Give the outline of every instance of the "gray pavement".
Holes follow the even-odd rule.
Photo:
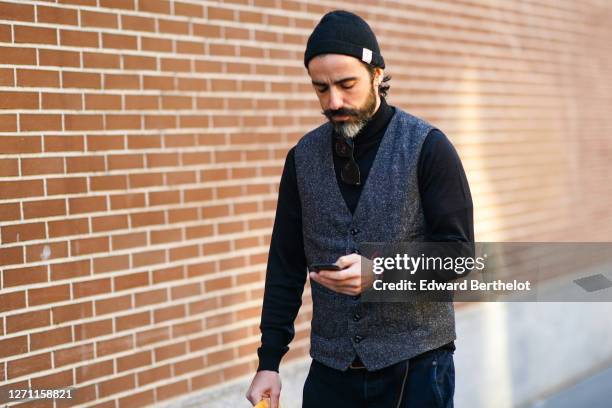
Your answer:
[[[549,397],[543,400],[538,401],[530,407],[533,408],[608,408],[612,407],[612,366],[587,378],[572,386],[568,387]]]

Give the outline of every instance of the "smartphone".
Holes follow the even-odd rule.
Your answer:
[[[314,272],[318,272],[322,270],[331,270],[338,271],[342,269],[337,265],[335,264],[312,264],[309,268],[309,270]]]

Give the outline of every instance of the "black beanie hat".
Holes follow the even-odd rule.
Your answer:
[[[311,59],[317,55],[330,53],[347,55],[355,57],[375,67],[385,68],[384,60],[380,52],[379,46],[375,36],[367,22],[355,14],[342,10],[335,10],[324,15],[310,36],[308,40],[304,56],[304,64],[308,69],[308,64]]]

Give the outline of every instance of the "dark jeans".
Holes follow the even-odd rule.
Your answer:
[[[313,360],[303,390],[303,408],[344,408],[452,408],[454,392],[454,372],[453,351],[437,349],[418,356],[407,361],[403,361],[376,371],[368,371],[364,369],[349,369],[344,372],[331,368]]]

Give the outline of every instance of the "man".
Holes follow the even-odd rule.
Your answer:
[[[361,242],[449,241],[473,242],[472,201],[466,177],[457,153],[443,133],[425,121],[387,104],[385,100],[389,78],[384,75],[385,64],[375,36],[366,22],[357,15],[344,11],[333,11],[323,17],[309,38],[304,57],[305,65],[328,122],[305,135],[288,153],[280,183],[279,196],[269,255],[261,323],[262,345],[258,350],[259,367],[246,396],[253,405],[268,397],[273,408],[277,406],[281,389],[278,367],[294,335],[294,321],[299,309],[307,274],[311,281],[313,308],[310,355],[313,359],[303,392],[303,407],[452,407],[454,388],[453,356],[455,335],[453,303],[360,303],[360,295],[370,284],[361,274],[362,263],[369,261],[359,254]],[[310,264],[332,262],[341,267],[341,271],[306,272]]]

